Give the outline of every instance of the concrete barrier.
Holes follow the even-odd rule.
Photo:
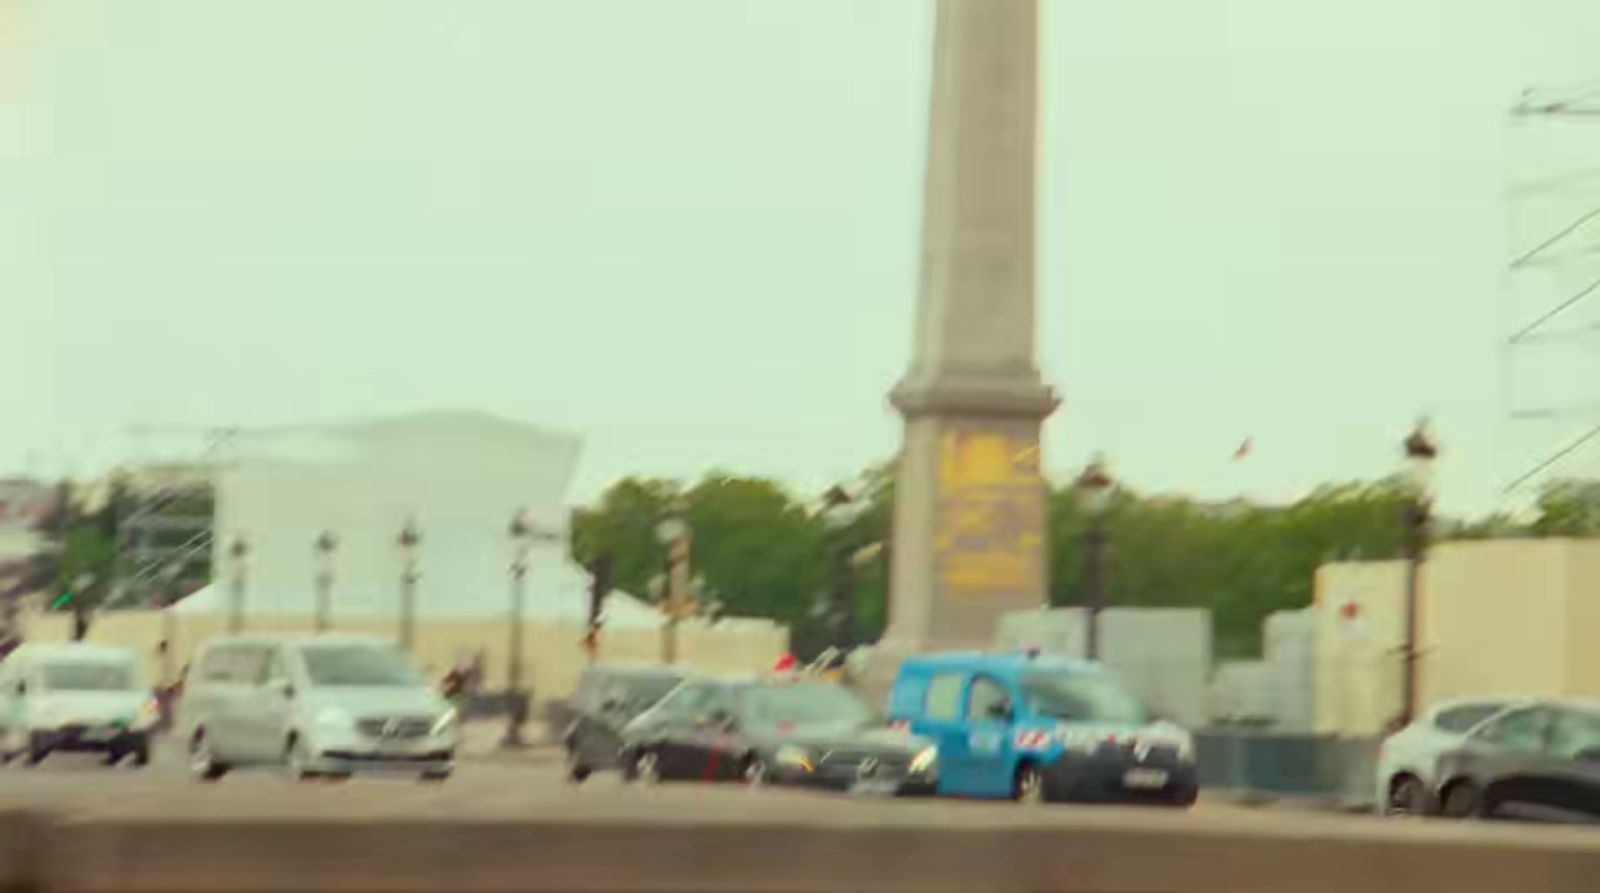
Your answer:
[[[971,893],[975,891],[1098,893],[1402,893],[1437,889],[1460,893],[1515,890],[1591,893],[1600,874],[1600,837],[1582,829],[1392,822],[1326,817],[1294,822],[1202,819],[1201,815],[1130,810],[905,810],[874,802],[816,811],[786,820],[751,798],[748,805],[721,805],[700,817],[670,798],[646,806],[643,817],[580,807],[564,819],[410,817],[295,820],[195,815],[181,819],[0,816],[0,889],[10,893],[616,893]]]

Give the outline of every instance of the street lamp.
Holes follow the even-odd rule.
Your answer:
[[[171,651],[176,632],[176,619],[173,609],[178,600],[177,593],[178,581],[183,573],[184,567],[181,561],[173,560],[163,567],[159,575],[161,590],[162,611],[161,622],[161,681],[163,690],[175,680],[175,667],[173,663]]]
[[[73,641],[81,641],[86,638],[89,626],[88,590],[96,584],[97,578],[93,573],[81,573],[75,578],[73,588],[74,595],[73,610],[74,619],[73,632]]]
[[[690,596],[690,558],[692,546],[692,531],[686,518],[687,506],[682,497],[673,501],[668,517],[658,524],[656,530],[657,540],[668,548],[668,571],[663,583],[666,618],[663,626],[662,655],[663,663],[675,664],[678,656],[678,629],[681,619],[690,609],[687,600]]]
[[[234,537],[229,547],[229,554],[232,566],[231,587],[231,596],[228,626],[230,633],[237,634],[243,631],[248,565],[249,546],[245,537],[241,534]]]
[[[535,541],[555,539],[553,535],[540,532],[525,510],[519,510],[514,515],[508,527],[513,556],[510,566],[511,595],[509,613],[509,655],[507,668],[508,722],[502,745],[509,748],[523,747],[522,729],[526,721],[528,702],[523,690],[524,654],[525,587],[531,552]]]
[[[402,561],[400,621],[400,640],[403,647],[409,650],[414,646],[417,584],[420,578],[419,567],[419,549],[422,539],[421,533],[414,519],[408,519],[397,539]]]
[[[1405,596],[1405,637],[1403,647],[1402,704],[1398,724],[1408,726],[1415,717],[1418,701],[1420,585],[1421,570],[1427,554],[1429,530],[1432,518],[1434,475],[1439,449],[1432,437],[1426,419],[1421,419],[1402,443],[1402,451],[1406,461],[1405,481],[1406,493],[1404,512],[1406,531],[1407,578]]]
[[[331,602],[334,577],[334,559],[338,544],[337,536],[330,530],[325,530],[313,541],[317,567],[315,581],[316,602],[315,607],[314,628],[317,633],[327,632],[331,625]]]
[[[1115,484],[1107,469],[1103,456],[1096,454],[1076,480],[1076,485],[1087,501],[1090,513],[1090,522],[1085,535],[1087,550],[1085,570],[1086,595],[1088,603],[1088,616],[1086,654],[1089,660],[1099,660],[1101,648],[1100,618],[1106,604],[1106,549],[1109,539],[1106,522],[1111,497]]]

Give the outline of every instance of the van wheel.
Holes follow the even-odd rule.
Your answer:
[[[305,781],[314,779],[318,777],[318,773],[310,769],[312,759],[310,753],[303,740],[298,736],[291,736],[285,746],[284,762],[291,780],[298,781]]]
[[[188,762],[191,775],[199,781],[208,782],[215,782],[229,771],[229,766],[217,761],[208,736],[203,729],[196,731],[189,744]]]
[[[1045,802],[1045,777],[1040,767],[1032,763],[1023,763],[1018,769],[1014,780],[1013,791],[1013,800],[1023,804],[1037,804]]]

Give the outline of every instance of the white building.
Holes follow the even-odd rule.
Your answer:
[[[400,611],[403,556],[396,540],[407,523],[413,521],[422,537],[416,551],[421,578],[417,588],[417,617],[462,619],[504,617],[509,608],[509,570],[515,547],[507,529],[516,513],[523,510],[550,539],[533,547],[526,585],[526,616],[529,621],[581,622],[587,611],[589,575],[568,558],[566,492],[580,454],[579,436],[469,412],[439,412],[365,422],[238,433],[229,441],[217,475],[213,585],[178,604],[179,613],[226,613],[238,567],[231,550],[236,539],[246,544],[244,601],[246,615],[313,616],[319,560],[313,544],[325,530],[336,535],[331,606],[333,615],[397,615]],[[619,592],[608,600],[606,623],[611,628],[659,626],[659,614],[647,605]]]

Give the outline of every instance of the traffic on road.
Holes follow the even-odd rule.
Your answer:
[[[681,666],[595,663],[585,671],[552,732],[557,748],[515,753],[496,772],[529,773],[545,786],[559,780],[576,788],[605,773],[626,787],[664,784],[816,789],[860,795],[1058,803],[1108,802],[1193,807],[1201,795],[1195,741],[1189,731],[1149,713],[1112,673],[1096,663],[1028,654],[956,653],[913,657],[903,663],[882,712],[849,687],[787,663],[769,673],[737,679],[708,677]],[[89,766],[126,773],[151,767],[153,785],[172,785],[179,767],[195,780],[211,783],[250,768],[295,781],[344,780],[367,775],[439,782],[452,778],[462,757],[463,719],[405,651],[385,639],[348,635],[221,636],[202,645],[187,676],[170,735],[158,737],[162,712],[132,651],[82,643],[25,645],[0,662],[0,762],[32,772],[37,791],[63,766],[68,788],[92,784]],[[1466,698],[1440,702],[1384,742],[1375,768],[1374,800],[1381,814],[1452,818],[1527,818],[1571,822],[1600,820],[1600,702],[1569,699]]]

